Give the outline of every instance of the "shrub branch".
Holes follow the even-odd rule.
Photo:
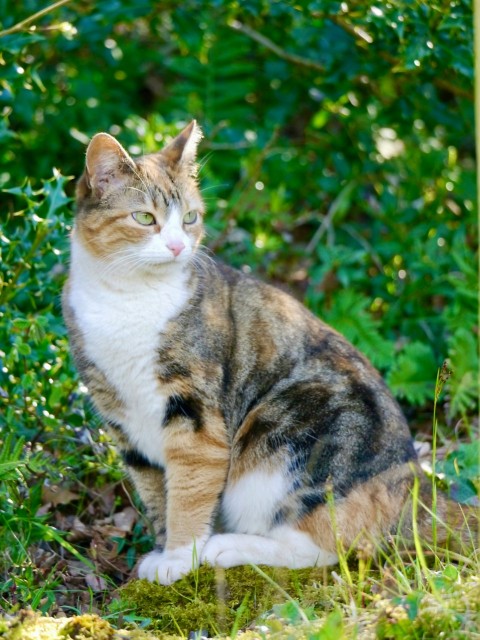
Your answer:
[[[31,23],[60,7],[71,1],[69,0],[58,0],[58,1],[41,10],[19,22],[11,27],[7,29],[0,31],[0,37],[13,34],[23,30]]]

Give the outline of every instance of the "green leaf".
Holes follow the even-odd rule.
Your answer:
[[[454,501],[464,504],[478,505],[478,492],[474,484],[468,479],[460,477],[449,486],[448,494]]]
[[[17,346],[18,351],[21,355],[26,356],[30,355],[31,353],[31,347],[26,343],[18,343]]]
[[[64,193],[64,184],[72,178],[63,176],[54,168],[54,177],[50,180],[44,183],[44,192],[46,196],[47,212],[47,218],[51,218],[56,214],[58,210],[65,206],[65,205],[72,200]]]
[[[450,340],[449,353],[449,364],[452,371],[452,374],[447,384],[447,388],[450,398],[448,414],[451,419],[455,416],[464,414],[475,406],[478,399],[479,379],[479,363],[477,347],[477,342],[473,332],[463,328],[459,328]]]
[[[448,454],[444,460],[438,462],[438,470],[445,474],[447,480],[455,480],[461,477],[472,480],[476,480],[480,479],[480,440],[476,440],[470,443],[461,443],[456,450]]]
[[[7,51],[13,54],[18,54],[29,45],[43,41],[45,37],[37,33],[28,33],[22,32],[20,33],[16,33],[4,36],[0,40],[0,51]]]
[[[392,362],[394,351],[394,345],[380,334],[379,330],[380,322],[371,315],[368,310],[370,303],[366,297],[351,289],[343,289],[335,295],[331,309],[324,312],[324,319],[346,337],[378,367],[386,367]]]
[[[343,620],[341,612],[337,610],[329,613],[321,629],[313,636],[309,637],[316,640],[338,640],[343,637]]]
[[[437,370],[438,366],[431,348],[428,344],[420,342],[413,342],[406,345],[397,357],[393,366],[387,375],[387,381],[394,394],[400,398],[406,398],[411,404],[421,404],[429,398],[433,400]]]
[[[25,466],[25,463],[24,463],[17,460],[9,462],[0,462],[0,479],[4,479],[9,476],[11,471],[15,471],[20,468]]]
[[[87,558],[79,553],[63,536],[55,527],[34,521],[31,525],[42,532],[42,538],[45,540],[54,540],[58,543],[78,560],[91,569],[95,569],[93,563]]]
[[[63,385],[59,383],[53,383],[51,393],[49,394],[48,401],[48,407],[53,408],[60,406],[62,398],[64,397],[65,391]]]

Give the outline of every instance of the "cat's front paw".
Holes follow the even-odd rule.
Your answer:
[[[240,549],[234,544],[246,536],[231,534],[217,534],[210,538],[203,549],[201,556],[201,563],[205,562],[213,566],[219,566],[224,568],[228,568],[249,563],[249,559],[245,555],[244,550]]]
[[[173,583],[194,569],[198,568],[198,560],[192,546],[188,545],[174,550],[169,550],[161,552],[155,551],[148,554],[141,562],[138,569],[139,578],[143,578],[166,586]]]

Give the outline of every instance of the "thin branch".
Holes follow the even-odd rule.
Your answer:
[[[231,28],[242,33],[260,44],[275,53],[279,57],[293,63],[294,64],[315,69],[318,71],[324,72],[325,70],[324,66],[313,60],[289,53],[280,47],[271,40],[262,34],[250,27],[236,20],[233,20],[227,24]]]
[[[7,29],[0,31],[0,37],[8,35],[21,31],[31,23],[42,17],[47,14],[64,5],[72,0],[59,0],[51,5],[41,10],[18,23]]]
[[[359,27],[352,25],[337,15],[325,14],[315,14],[315,17],[323,17],[329,20],[353,36],[359,38],[369,45],[374,42],[373,37],[365,31]],[[463,97],[473,101],[473,93],[467,89],[457,86],[444,78],[437,76],[432,82],[437,88],[445,90],[457,96]],[[400,62],[397,58],[386,52],[381,51],[377,54],[393,66],[397,66]]]
[[[444,78],[437,77],[433,80],[433,84],[439,88],[448,91],[454,95],[466,98],[473,101],[474,97],[472,91],[467,90],[457,86],[453,84]]]
[[[353,36],[361,39],[367,44],[372,44],[374,41],[372,36],[362,28],[356,25],[353,25],[342,19],[341,15],[327,14],[321,14],[314,13],[313,15],[316,17],[320,17],[328,19],[336,24],[349,33]]]
[[[313,60],[292,54],[284,50],[267,37],[250,27],[236,20],[232,20],[228,25],[233,29],[242,33],[270,50],[279,57],[297,65],[315,69],[318,71],[325,72],[325,68],[319,63]],[[347,32],[356,39],[357,43],[363,47],[372,44],[374,41],[373,37],[361,27],[351,24],[338,15],[326,14],[315,12],[312,16],[324,18],[329,20]],[[473,100],[473,95],[471,91],[455,85],[446,79],[437,76],[432,82],[437,88],[445,90],[457,96]],[[380,51],[378,55],[393,66],[398,64],[399,60],[387,52]]]

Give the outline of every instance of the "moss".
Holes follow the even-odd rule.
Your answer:
[[[114,630],[109,623],[96,615],[84,614],[69,619],[67,623],[60,632],[60,638],[67,640],[112,640],[114,635]]]
[[[437,638],[447,638],[451,640],[462,640],[477,637],[480,626],[480,582],[476,581],[469,584],[463,584],[450,591],[440,590],[435,596],[431,594],[411,594],[410,598],[398,599],[404,601],[399,604],[393,603],[389,600],[380,600],[376,604],[379,615],[376,624],[376,637],[380,640],[394,638],[400,638],[404,640],[411,640]],[[416,598],[418,602],[418,610],[412,611],[407,604]]]
[[[331,582],[331,574],[321,569],[291,570],[262,567],[265,577],[250,567],[238,567],[224,571],[202,566],[197,573],[186,577],[168,588],[138,580],[133,581],[121,589],[121,595],[135,610],[138,615],[152,619],[152,632],[160,635],[164,633],[188,636],[189,632],[203,630],[211,635],[228,634],[248,626],[255,630],[242,635],[242,640],[249,634],[256,637],[296,638],[312,637],[373,640],[385,639],[418,640],[436,638],[459,640],[474,638],[480,625],[480,581],[476,578],[467,583],[455,582],[431,593],[417,591],[379,596],[362,589],[362,605],[352,603],[353,593],[348,586]],[[339,615],[344,630],[328,633],[322,627],[336,622]],[[315,622],[303,623],[293,599],[307,616],[313,615],[318,618]],[[352,582],[356,586],[358,575],[351,573]],[[255,629],[252,622],[263,627]]]
[[[23,610],[18,612],[14,617],[1,622],[7,627],[2,629],[2,638],[9,640],[49,640],[57,637],[56,631],[58,627],[56,621],[50,618],[46,618],[39,616],[28,610]]]
[[[7,619],[0,619],[0,637],[4,640],[155,640],[154,636],[143,631],[138,630],[132,631],[118,631],[111,627],[109,623],[98,616],[87,614],[68,619],[62,618],[57,619],[36,614],[30,611],[20,611],[15,617]]]
[[[225,570],[202,566],[198,571],[185,577],[171,586],[166,587],[141,580],[132,581],[120,590],[121,598],[134,607],[137,615],[152,619],[152,629],[166,633],[187,634],[191,631],[205,630],[210,634],[229,633],[232,627],[241,628],[259,617],[267,615],[276,604],[282,604],[288,599],[285,592],[303,608],[313,607],[324,610],[330,607],[331,599],[328,592],[333,588],[324,585],[325,572],[321,569],[292,570],[268,567],[261,567],[267,578],[251,567],[237,567]]]
[[[330,639],[341,640],[424,640],[435,638],[453,640],[472,640],[477,637],[480,626],[480,577],[470,575],[466,580],[458,571],[450,581],[443,578],[431,592],[421,590],[392,593],[388,588],[375,595],[362,590],[362,598],[358,599],[357,576],[352,574],[352,589],[337,576],[335,583],[328,582],[332,575],[321,569],[292,570],[263,568],[264,575],[249,567],[239,567],[225,571],[202,567],[196,574],[189,576],[169,587],[164,587],[136,579],[121,589],[122,598],[135,607],[137,615],[152,619],[152,626],[147,633],[141,630],[116,630],[106,621],[94,615],[83,615],[68,619],[54,619],[23,611],[0,622],[0,639],[5,640],[153,640],[178,640],[192,631],[206,630],[211,635],[230,634],[250,625],[248,631],[238,636],[237,640],[271,639],[280,640]],[[304,620],[314,612],[318,619],[312,621]]]

